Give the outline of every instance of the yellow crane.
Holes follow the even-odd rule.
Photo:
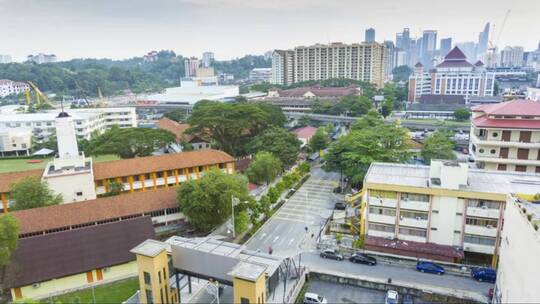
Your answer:
[[[36,100],[35,104],[39,109],[42,105],[46,105],[50,106],[51,104],[47,96],[41,92],[41,91],[32,81],[28,81],[28,83],[33,91],[35,92]],[[31,89],[25,91],[26,101],[28,107],[30,107],[32,103],[31,92],[30,93]]]

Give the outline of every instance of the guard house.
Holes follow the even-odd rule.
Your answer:
[[[160,294],[168,290],[176,295],[172,298],[167,298],[174,303],[182,303],[188,301],[185,297],[187,290],[191,293],[193,278],[205,280],[221,292],[224,287],[232,287],[233,293],[231,298],[223,301],[238,303],[247,303],[285,302],[289,300],[290,289],[296,286],[295,282],[303,275],[303,267],[296,267],[296,262],[291,258],[285,259],[256,251],[247,250],[244,246],[209,237],[201,238],[188,238],[173,236],[165,242],[150,240],[145,241],[131,251],[136,254],[139,270],[140,288],[136,302],[145,303],[160,302]],[[163,286],[155,279],[170,274],[168,287]],[[169,268],[165,267],[168,262]]]

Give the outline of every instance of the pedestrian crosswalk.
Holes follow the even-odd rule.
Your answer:
[[[332,180],[317,179],[312,177],[278,210],[274,217],[276,219],[302,223],[309,225],[317,225],[325,216],[324,211],[332,208],[334,203],[333,195],[332,192],[336,185],[336,182]]]

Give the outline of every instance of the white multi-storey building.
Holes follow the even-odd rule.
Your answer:
[[[249,76],[249,80],[255,82],[268,82],[271,80],[272,76],[272,68],[255,68],[250,71]]]
[[[518,193],[527,195],[536,194],[540,186],[540,176],[532,174],[469,169],[467,165],[451,161],[441,161],[433,160],[430,166],[426,166],[386,163],[373,163],[368,170],[364,182],[364,203],[362,207],[363,231],[365,238],[365,248],[384,252],[454,262],[485,263],[496,263],[501,234],[505,204],[509,193]]]
[[[31,145],[32,130],[29,128],[0,128],[0,156],[8,155],[12,155],[29,154],[29,152]]]
[[[540,303],[540,290],[538,287],[537,275],[540,271],[540,232],[537,227],[540,223],[540,205],[532,203],[517,197],[510,197],[508,204],[507,202],[504,218],[505,226],[502,234],[496,284],[494,291],[493,303]]]
[[[372,83],[379,87],[383,87],[385,76],[386,53],[383,44],[375,43],[350,44],[338,43],[332,43],[330,44],[318,44],[310,46],[301,46],[297,47],[293,50],[282,51],[276,50],[273,55],[272,76],[273,83],[286,85],[293,83],[314,80],[323,80],[335,78],[343,78],[363,81]]]
[[[470,145],[471,156],[473,157],[477,167],[491,170],[508,171],[533,172],[540,173],[540,103],[535,101],[518,100],[501,103],[483,105],[473,108],[473,116],[471,120]]]
[[[111,126],[116,125],[123,127],[136,127],[137,123],[135,107],[124,107],[122,108],[100,108],[78,109],[70,109],[65,111],[71,115],[75,128],[75,132],[78,138],[82,138],[89,139],[93,132],[101,133]],[[18,113],[2,111],[0,114],[0,128],[19,128],[23,127],[32,129],[35,137],[39,140],[44,140],[54,133],[57,113],[54,111],[49,111],[41,113]],[[2,112],[7,112],[10,114],[5,114]]]
[[[12,61],[12,57],[10,55],[6,55],[0,54],[0,64],[4,64],[11,63]]]
[[[495,88],[495,74],[486,70],[482,62],[479,61],[474,65],[468,62],[462,51],[456,46],[451,52],[446,55],[444,61],[431,70],[427,70],[420,64],[416,64],[414,73],[409,77],[409,101],[418,101],[422,95],[462,95],[468,103],[470,96],[493,96]]]
[[[0,97],[5,97],[11,95],[17,95],[22,93],[30,89],[28,84],[21,82],[17,82],[6,79],[0,79]]]
[[[46,54],[40,53],[36,55],[28,55],[27,57],[27,61],[29,62],[33,62],[38,64],[47,63],[53,63],[57,61],[57,56],[53,54]]]
[[[500,52],[500,65],[498,66],[505,67],[522,67],[523,65],[524,53],[524,49],[523,47],[517,46],[513,47],[507,46]]]

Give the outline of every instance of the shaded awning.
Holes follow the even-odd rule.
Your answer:
[[[32,155],[37,156],[46,156],[51,154],[55,152],[56,151],[47,148],[43,148],[33,153]]]

